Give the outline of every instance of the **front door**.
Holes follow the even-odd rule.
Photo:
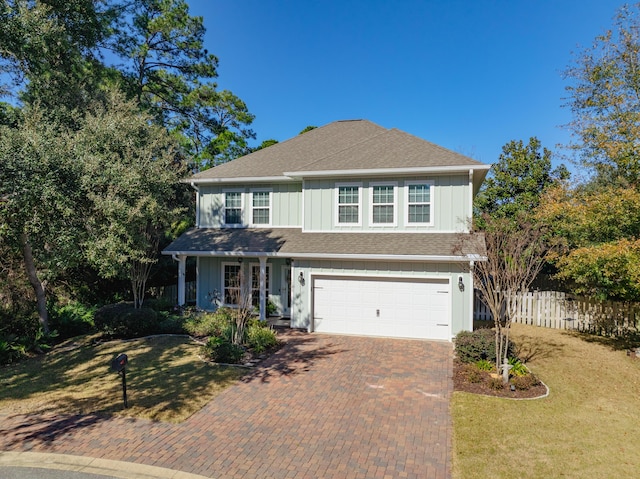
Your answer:
[[[281,286],[281,291],[282,317],[290,317],[291,303],[291,265],[282,265]]]

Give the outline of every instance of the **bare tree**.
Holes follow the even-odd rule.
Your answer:
[[[518,219],[494,218],[487,215],[483,219],[485,226],[484,233],[486,245],[486,261],[476,262],[473,269],[474,286],[478,289],[494,320],[496,352],[496,366],[498,370],[508,362],[508,348],[511,322],[516,312],[516,299],[519,293],[525,293],[544,265],[548,248],[544,231],[538,225],[524,217]],[[461,236],[460,248],[469,240],[470,236]]]
[[[253,307],[251,297],[251,285],[250,281],[246,279],[242,266],[239,266],[238,273],[231,281],[230,287],[226,289],[225,294],[224,303],[230,306],[231,312],[232,323],[231,342],[239,346],[243,343],[245,331],[247,325],[252,315]]]

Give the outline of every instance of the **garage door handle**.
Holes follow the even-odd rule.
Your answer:
[[[438,322],[437,326],[449,326],[447,322],[447,324],[439,323]]]

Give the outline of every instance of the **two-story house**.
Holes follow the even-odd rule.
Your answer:
[[[264,319],[267,301],[271,301],[282,316],[290,317],[291,327],[320,332],[449,340],[460,331],[473,329],[473,284],[471,270],[475,262],[485,259],[484,237],[467,238],[473,200],[490,166],[395,129],[387,129],[365,120],[334,122],[192,176],[187,180],[197,192],[196,225],[163,250],[179,262],[178,302],[184,305],[184,277],[186,257],[197,257],[197,307],[208,310],[234,302],[240,288],[238,278],[245,278],[246,288]]]

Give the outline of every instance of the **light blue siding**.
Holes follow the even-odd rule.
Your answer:
[[[246,226],[248,224],[251,213],[251,190],[268,190],[272,192],[271,199],[271,227],[301,227],[302,207],[302,183],[278,183],[276,184],[234,185],[208,185],[199,187],[199,213],[200,217],[199,226],[205,228],[214,228],[223,226],[224,214],[224,191],[239,191],[243,193],[243,219]]]
[[[470,196],[468,175],[443,175],[439,176],[421,176],[397,178],[351,178],[347,180],[323,179],[305,180],[302,195],[304,196],[303,227],[305,231],[361,231],[365,232],[416,231],[440,231],[453,232],[466,231],[472,213],[470,209]],[[432,225],[412,225],[407,223],[407,184],[413,181],[433,181],[432,213],[433,217]],[[372,225],[371,220],[371,185],[389,182],[396,185],[395,221],[394,225]],[[356,184],[360,185],[360,216],[361,220],[359,225],[337,225],[337,205],[336,184]]]

